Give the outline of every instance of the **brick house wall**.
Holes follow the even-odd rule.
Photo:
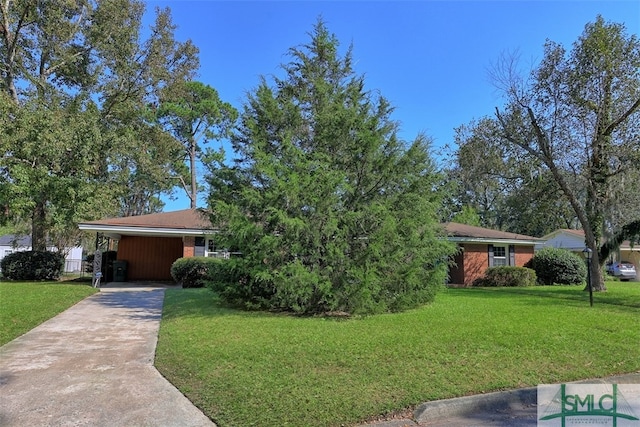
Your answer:
[[[477,244],[465,243],[460,245],[463,250],[455,256],[453,260],[456,265],[451,267],[449,280],[451,284],[456,285],[471,286],[475,280],[484,276],[486,270],[489,266],[488,244]],[[524,266],[534,255],[534,246],[519,246],[515,245],[515,266]]]
[[[534,255],[534,246],[515,246],[515,256],[516,266],[522,267],[530,260],[531,260]]]
[[[471,286],[474,280],[483,277],[485,272],[488,267],[488,245],[484,244],[463,244],[464,254],[464,261],[463,280],[462,284],[466,286]]]
[[[195,256],[195,237],[193,236],[187,236],[183,237],[183,254],[182,256],[186,258]]]

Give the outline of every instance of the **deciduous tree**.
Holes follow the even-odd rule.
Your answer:
[[[502,137],[529,157],[547,168],[570,204],[581,224],[586,236],[586,245],[593,250],[592,272],[595,290],[605,289],[601,269],[610,252],[626,239],[637,239],[640,234],[640,211],[636,205],[626,209],[621,195],[638,193],[638,183],[631,179],[637,175],[640,162],[640,139],[637,134],[640,127],[640,42],[636,35],[628,35],[623,24],[607,23],[600,15],[595,22],[586,25],[584,31],[568,52],[560,43],[546,42],[544,57],[526,79],[519,74],[516,56],[505,57],[496,69],[495,77],[507,98],[507,108],[495,110],[501,127]]]
[[[149,139],[156,122],[145,116],[148,104],[158,97],[158,93],[178,79],[189,79],[197,66],[197,51],[191,43],[175,42],[169,11],[159,9],[148,40],[140,41],[141,20],[145,4],[135,0],[106,0],[35,1],[16,0],[0,2],[0,102],[7,125],[0,129],[2,156],[0,167],[0,193],[4,196],[1,216],[5,219],[30,219],[34,250],[44,250],[47,238],[61,241],[64,233],[71,235],[77,232],[76,221],[119,212],[118,199],[124,200],[130,183],[114,175],[123,171],[145,177],[152,193],[168,189],[160,177],[170,175],[174,157],[161,159],[158,154],[172,152],[164,147],[151,146],[156,140]],[[136,161],[122,161],[129,156]],[[120,168],[125,163],[130,169]],[[159,172],[157,165],[165,168]]]

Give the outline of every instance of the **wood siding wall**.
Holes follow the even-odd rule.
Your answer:
[[[127,281],[134,281],[139,280],[146,281],[148,280],[169,281],[173,280],[170,273],[171,266],[175,260],[183,256],[183,246],[182,237],[171,238],[157,237],[129,236],[122,236],[118,246],[117,259],[127,261]]]

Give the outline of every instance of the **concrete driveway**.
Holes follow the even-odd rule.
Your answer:
[[[161,286],[107,285],[99,293],[89,297],[62,313],[0,348],[0,426],[154,426],[198,427],[216,426],[156,370],[153,365],[165,288]]]

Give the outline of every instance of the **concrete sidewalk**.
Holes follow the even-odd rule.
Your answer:
[[[453,427],[521,427],[537,425],[537,387],[482,394],[450,399],[427,402],[420,405],[414,410],[411,418],[396,419],[369,423],[360,427],[438,427],[442,426]],[[577,381],[574,383],[593,384],[640,384],[640,371],[606,378]],[[625,397],[635,399],[636,402],[640,401],[640,386],[633,395]]]
[[[153,365],[164,295],[164,286],[106,285],[99,293],[89,297],[62,313],[0,348],[0,426],[154,426],[198,427],[216,426],[156,370]]]

